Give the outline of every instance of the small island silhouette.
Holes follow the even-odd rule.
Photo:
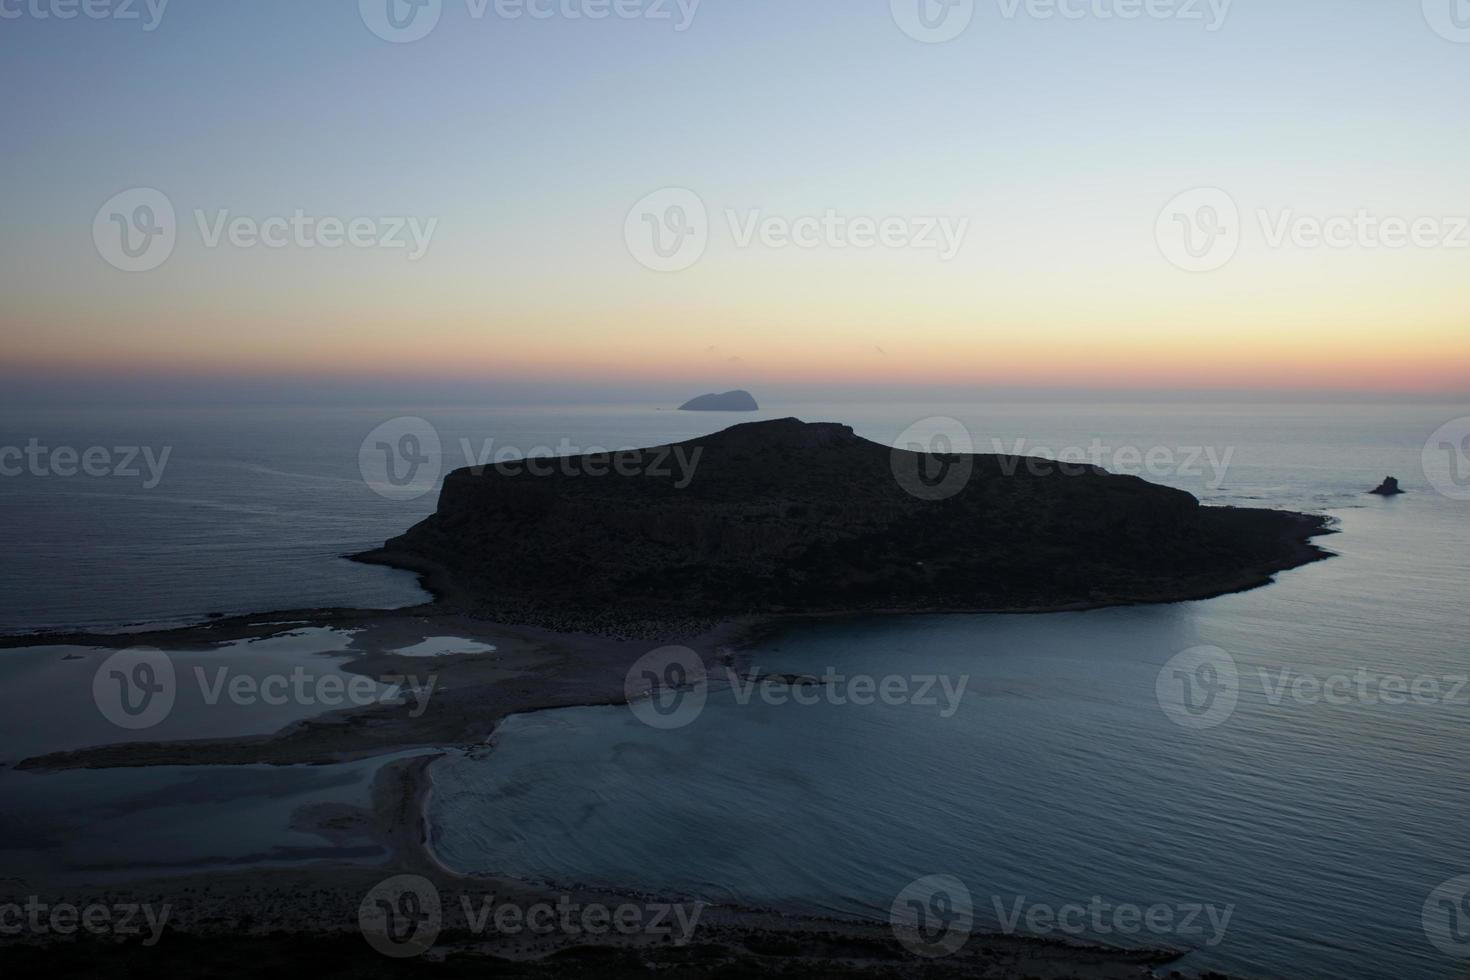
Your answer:
[[[720,394],[704,394],[681,405],[679,411],[712,412],[752,412],[760,410],[757,402],[749,392],[744,390],[734,390]]]

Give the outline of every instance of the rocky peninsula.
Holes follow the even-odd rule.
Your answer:
[[[360,560],[413,569],[450,607],[485,618],[573,631],[637,630],[637,620],[656,624],[650,634],[680,622],[703,627],[737,617],[873,612],[1040,611],[1199,599],[1266,584],[1275,573],[1329,556],[1309,539],[1329,532],[1327,519],[1281,511],[1204,507],[1190,494],[1090,466],[995,455],[931,455],[869,442],[844,425],[783,420],[739,425],[689,442],[621,453],[463,469],[447,476],[435,514]]]

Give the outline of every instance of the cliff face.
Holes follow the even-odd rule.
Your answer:
[[[1037,473],[1017,459],[997,456],[923,457],[860,439],[846,426],[781,421],[747,424],[672,447],[543,463],[536,471],[522,464],[457,471],[446,479],[436,514],[363,559],[422,570],[446,600],[506,619],[593,629],[603,619],[720,618],[738,614],[878,610],[1017,610],[1195,598],[1262,584],[1275,572],[1326,556],[1306,540],[1324,529],[1321,520],[1282,512],[1203,508],[1187,493],[1086,467]],[[912,476],[923,471],[942,479],[956,467],[971,470],[954,495],[931,500]]]

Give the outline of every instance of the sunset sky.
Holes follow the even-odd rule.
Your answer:
[[[753,385],[796,382],[1373,391],[1429,394],[1470,391],[1470,228],[1470,133],[1463,100],[1470,74],[1470,38],[1434,28],[1433,0],[1237,0],[1224,14],[1201,1],[1202,19],[1101,17],[1129,0],[1075,0],[1076,18],[1038,18],[1004,0],[979,0],[970,26],[950,42],[926,44],[907,35],[886,0],[704,0],[688,25],[674,0],[669,18],[505,18],[461,0],[445,0],[435,30],[414,43],[389,43],[369,30],[357,0],[173,1],[151,32],[143,21],[38,18],[51,0],[2,0],[0,51],[10,95],[1,106],[9,229],[0,246],[0,368],[7,377],[251,376],[332,382],[355,378],[496,379]],[[374,247],[208,247],[208,228],[225,212],[257,222],[300,211],[314,219],[436,222],[425,255]],[[755,215],[787,221],[832,213],[842,219],[968,222],[952,259],[926,248],[741,245],[738,226]],[[108,199],[137,187],[160,190],[178,214],[175,250],[151,272],[120,272],[94,243],[94,221]],[[1239,206],[1239,254],[1208,273],[1177,268],[1155,232],[1166,204],[1192,188],[1220,188]],[[689,268],[667,273],[646,268],[626,232],[635,203],[666,187],[692,190],[707,210],[708,249]],[[1272,246],[1271,228],[1285,217],[1320,221],[1361,211],[1380,219],[1433,220],[1432,245]]]

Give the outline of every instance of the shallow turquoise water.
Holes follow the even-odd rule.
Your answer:
[[[1388,501],[1361,495],[1363,479],[1342,461],[1366,455],[1330,445],[1308,429],[1331,421],[1283,420],[1237,454],[1246,461],[1212,497],[1327,510],[1340,520],[1342,534],[1322,540],[1341,557],[1284,574],[1275,586],[1204,602],[1055,615],[864,618],[794,627],[752,652],[760,669],[782,672],[969,677],[968,689],[952,718],[932,706],[742,703],[716,683],[695,723],[669,732],[646,727],[626,707],[559,710],[511,719],[488,757],[440,762],[431,814],[439,856],[455,867],[560,881],[592,881],[745,902],[884,919],[898,891],[922,875],[951,874],[967,884],[980,928],[998,928],[1017,905],[1104,902],[1232,909],[1225,932],[1095,935],[1095,939],[1188,947],[1184,966],[1266,977],[1451,977],[1457,964],[1428,940],[1421,909],[1436,886],[1470,870],[1470,840],[1461,832],[1469,809],[1470,687],[1455,689],[1470,671],[1470,555],[1466,505],[1424,492]],[[1239,703],[1225,722],[1207,730],[1181,727],[1161,707],[1156,683],[1171,657],[1202,644],[1227,650],[1239,671]],[[1356,693],[1360,668],[1368,691],[1394,694],[1388,674],[1440,684],[1434,703],[1372,704]],[[1419,446],[1407,440],[1378,454],[1376,469],[1406,471]],[[1323,681],[1346,677],[1353,694],[1328,699],[1291,683],[1302,675]]]

